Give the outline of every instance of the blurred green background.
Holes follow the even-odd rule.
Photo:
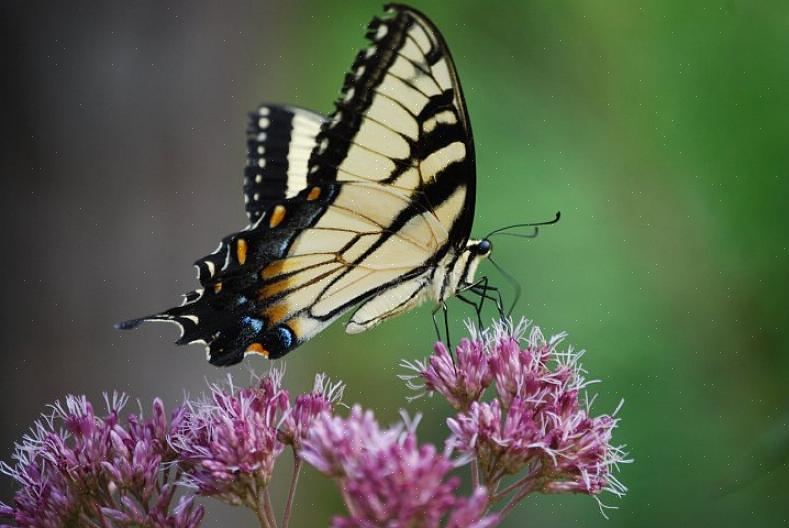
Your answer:
[[[787,312],[789,121],[789,8],[785,2],[671,2],[416,2],[444,33],[460,73],[473,126],[478,156],[477,235],[509,223],[547,219],[560,209],[564,219],[534,240],[496,239],[495,258],[522,283],[524,296],[517,310],[550,332],[569,331],[569,342],[588,351],[584,361],[599,394],[593,410],[605,414],[625,398],[616,440],[627,445],[635,461],[619,474],[630,491],[605,520],[591,497],[532,497],[502,526],[784,526],[789,524],[789,437]],[[115,321],[169,305],[193,284],[190,262],[214,248],[216,239],[243,226],[241,191],[245,113],[262,101],[288,102],[328,112],[371,16],[381,12],[378,2],[316,2],[62,6],[7,4],[15,89],[24,101],[8,121],[3,183],[3,213],[14,255],[28,260],[10,265],[10,294],[4,298],[3,423],[4,454],[46,403],[69,391],[98,395],[102,389],[122,388],[144,400],[161,393],[171,405],[225,373],[202,363],[203,351],[173,348],[174,330],[158,327],[120,336],[109,326]],[[295,391],[307,389],[316,371],[347,381],[346,402],[364,402],[385,422],[396,420],[398,409],[424,413],[420,439],[441,442],[448,410],[437,398],[406,403],[398,361],[428,355],[434,336],[428,306],[359,336],[345,336],[339,323],[287,358],[286,384]],[[342,509],[334,488],[309,472],[297,497],[295,526],[319,526]],[[209,502],[209,526],[251,525],[252,517]],[[290,463],[283,458],[275,501],[283,501]],[[456,318],[471,314],[458,302],[451,307]],[[506,287],[490,264],[481,270]],[[248,365],[232,370],[245,381]],[[32,234],[18,226],[33,222]]]

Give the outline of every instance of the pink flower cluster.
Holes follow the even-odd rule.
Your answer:
[[[288,527],[300,472],[304,462],[335,481],[348,512],[331,520],[333,528],[490,528],[497,525],[529,492],[599,494],[605,490],[621,496],[626,490],[612,474],[618,463],[628,462],[624,451],[610,442],[618,420],[608,415],[592,416],[583,394],[588,383],[579,364],[580,353],[559,349],[563,334],[546,340],[539,329],[523,321],[517,327],[502,321],[486,331],[475,330],[452,351],[440,342],[426,361],[406,364],[415,373],[404,377],[410,387],[442,395],[457,412],[447,422],[449,435],[442,449],[416,440],[416,421],[406,418],[392,427],[380,427],[372,412],[357,405],[341,415],[335,409],[345,387],[319,374],[312,390],[293,399],[282,385],[282,371],[275,369],[249,387],[238,388],[231,382],[211,385],[209,394],[178,407],[168,421],[162,402],[155,399],[150,419],[129,415],[123,423],[119,417],[127,398],[119,395],[108,399],[108,413],[98,418],[86,398],[69,396],[62,405],[57,403],[16,446],[13,466],[1,464],[0,469],[20,484],[12,505],[0,504],[0,528],[77,526],[173,528],[197,528],[203,519],[203,508],[193,503],[197,494],[253,509],[262,528]],[[288,447],[294,462],[289,492],[278,524],[268,491],[276,462]],[[455,469],[471,461],[471,496],[459,495],[461,480]],[[179,485],[187,488],[177,501],[173,498]]]
[[[209,398],[187,403],[183,419],[169,441],[178,453],[181,466],[185,469],[183,483],[196,489],[199,494],[213,496],[232,504],[244,504],[254,508],[258,507],[258,490],[266,487],[269,483],[276,459],[284,449],[284,445],[277,439],[277,427],[282,415],[289,408],[288,395],[279,385],[278,376],[267,376],[256,386],[245,388],[236,388],[229,382],[227,387],[212,384]]]
[[[288,444],[296,455],[314,420],[323,413],[331,413],[334,402],[341,397],[344,386],[340,383],[331,384],[324,374],[316,376],[314,388],[311,392],[299,395],[292,406],[288,391],[281,386],[282,370],[272,369],[255,386],[237,389],[229,377],[226,384],[210,385],[210,396],[187,403],[183,417],[169,441],[178,454],[179,465],[184,471],[182,483],[196,490],[197,494],[215,497],[227,503],[249,507],[256,512],[263,526],[276,525],[270,503],[268,488],[276,461]],[[293,496],[288,499],[283,525],[287,525]]]
[[[13,467],[3,463],[0,469],[20,484],[12,506],[0,504],[0,518],[4,518],[17,527],[58,528],[64,526],[144,526],[154,528],[192,528],[200,525],[203,515],[202,507],[194,505],[192,497],[183,497],[173,505],[177,474],[167,468],[175,458],[175,452],[168,446],[167,437],[179,424],[183,416],[183,408],[176,409],[169,424],[162,402],[154,400],[151,419],[144,419],[132,413],[123,424],[119,416],[127,399],[123,396],[106,397],[108,410],[106,416],[98,417],[84,396],[68,396],[64,403],[53,404],[51,413],[42,417],[15,448]]]
[[[355,405],[347,418],[342,418],[325,413],[319,416],[304,443],[301,455],[304,460],[323,473],[335,479],[342,493],[350,515],[343,517],[335,517],[331,523],[334,528],[417,527],[424,528],[436,528],[443,525],[448,528],[487,528],[495,525],[499,519],[496,515],[484,515],[488,504],[486,491],[479,487],[470,498],[457,497],[455,493],[460,483],[458,477],[448,476],[454,464],[431,444],[418,445],[415,433],[415,424],[402,423],[387,429],[381,429],[371,411],[365,411]]]
[[[498,489],[504,478],[510,475],[520,475],[520,479],[491,498],[494,503],[512,494],[516,502],[531,492],[574,492],[596,495],[605,490],[621,496],[626,490],[612,473],[619,463],[628,462],[622,448],[611,444],[612,433],[619,420],[607,415],[591,417],[588,405],[582,402],[581,395],[587,385],[579,360],[582,354],[570,349],[559,351],[564,333],[546,340],[539,328],[523,320],[516,326],[503,321],[482,332],[471,329],[471,338],[461,340],[454,357],[441,342],[435,348],[435,354],[423,362],[405,364],[416,374],[404,376],[409,386],[442,395],[459,413],[446,421],[451,433],[447,443],[472,461],[482,483],[490,489]],[[483,398],[491,385],[495,388],[495,395],[487,400]]]

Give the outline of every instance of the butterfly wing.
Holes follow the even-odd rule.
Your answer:
[[[251,352],[276,359],[310,338],[352,307],[361,305],[346,329],[357,333],[422,301],[440,259],[465,245],[473,216],[475,183],[473,141],[460,87],[447,47],[437,30],[422,14],[401,6],[392,6],[385,19],[374,19],[367,32],[372,45],[359,54],[330,120],[324,121],[316,114],[287,107],[269,107],[252,122],[246,186],[247,210],[253,223],[245,230],[225,238],[215,252],[196,262],[201,288],[186,295],[184,305],[154,315],[120,324],[129,329],[146,320],[174,322],[182,328],[178,344],[205,342],[211,364],[232,365]],[[314,144],[307,164],[305,150]],[[300,146],[292,144],[296,137],[303,140]]]
[[[324,120],[322,116],[312,111],[292,106],[280,105],[261,105],[256,112],[250,113],[247,134],[247,166],[245,170],[244,189],[245,208],[250,222],[254,223],[267,208],[277,202],[294,196],[306,187],[309,156],[315,145],[315,139]]]
[[[371,44],[359,53],[346,79],[334,112],[328,117],[316,139],[317,145],[311,156],[308,182],[315,183],[334,181],[366,181],[388,186],[408,196],[418,207],[403,210],[404,219],[416,209],[429,210],[447,233],[446,244],[436,249],[429,276],[401,281],[368,300],[356,311],[346,327],[348,333],[361,332],[420,303],[424,299],[434,271],[446,253],[460,254],[468,239],[473,221],[476,179],[473,137],[461,86],[449,49],[435,25],[420,12],[402,5],[388,6],[384,19],[373,19],[366,32]]]
[[[473,139],[462,90],[450,52],[438,29],[421,13],[405,5],[388,6],[384,19],[375,18],[368,27],[367,36],[371,44],[359,53],[346,79],[334,112],[328,117],[316,139],[317,145],[311,156],[308,181],[315,184],[333,181],[366,181],[391,186],[403,192],[429,210],[435,210],[459,193],[458,208],[444,211],[440,220],[450,234],[449,239],[456,248],[462,248],[468,239],[473,218],[475,193],[475,164]]]
[[[319,332],[351,307],[401,282],[423,276],[428,271],[436,249],[446,243],[446,232],[430,212],[415,215],[397,231],[389,230],[396,212],[408,206],[408,198],[381,185],[358,182],[338,182],[309,189],[264,211],[255,226],[225,238],[216,252],[197,262],[203,287],[186,295],[185,303],[162,313],[122,323],[121,328],[132,328],[144,321],[165,321],[177,324],[183,332],[177,344],[203,343],[208,345],[209,362],[219,365],[237,364],[247,353],[257,353],[273,359],[280,357]]]

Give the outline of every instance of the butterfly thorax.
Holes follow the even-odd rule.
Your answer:
[[[475,275],[480,262],[491,254],[491,246],[489,241],[484,240],[469,240],[464,248],[459,251],[450,251],[445,255],[436,269],[433,279],[432,298],[439,305],[475,283]]]

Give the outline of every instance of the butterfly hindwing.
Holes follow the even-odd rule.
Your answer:
[[[257,111],[250,114],[247,135],[247,166],[245,170],[244,189],[245,206],[249,220],[253,223],[259,218],[263,211],[274,203],[294,196],[306,187],[309,156],[315,145],[315,138],[323,121],[323,117],[311,111],[291,106],[281,105],[261,105]]]
[[[208,271],[207,262],[216,262],[212,274],[204,274],[202,289],[187,295],[185,304],[162,313],[126,323],[124,327],[132,327],[144,320],[175,322],[183,329],[179,344],[199,342],[208,344],[210,363],[221,365],[237,363],[248,353],[258,353],[270,358],[280,357],[320,331],[355,305],[415,279],[424,285],[437,248],[446,243],[446,232],[430,213],[417,214],[401,229],[392,232],[389,227],[406,198],[384,186],[359,182],[339,182],[314,187],[265,211],[256,225],[225,238],[216,252],[198,261],[198,266]],[[388,312],[397,308],[398,304],[388,307]]]
[[[352,334],[359,333],[375,326],[387,319],[404,312],[418,305],[423,301],[429,282],[427,276],[423,275],[400,283],[383,291],[379,294],[370,298],[355,311],[345,328],[347,333]]]
[[[305,191],[296,196],[269,207],[255,225],[224,238],[215,252],[197,261],[202,288],[186,295],[184,304],[161,313],[120,324],[121,328],[131,328],[144,321],[164,321],[176,323],[182,329],[178,344],[203,343],[207,345],[209,362],[216,365],[228,365],[240,362],[246,353],[257,353],[274,358],[283,355],[301,342],[292,330],[264,318],[266,309],[275,305],[280,296],[274,295],[261,298],[261,289],[266,282],[261,272],[267,265],[285,258],[294,239],[321,216],[333,198],[334,186],[325,186],[319,196]]]

